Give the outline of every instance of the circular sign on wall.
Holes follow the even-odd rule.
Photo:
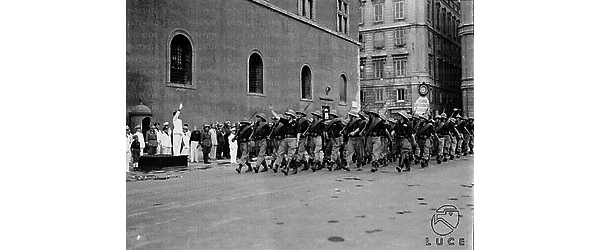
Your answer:
[[[423,96],[427,95],[429,91],[429,87],[424,83],[419,86],[419,93]]]

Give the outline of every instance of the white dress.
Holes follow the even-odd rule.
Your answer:
[[[235,133],[231,133],[228,138],[229,142],[229,146],[231,159],[230,160],[231,164],[235,164],[237,161],[237,153],[238,149],[237,142],[238,141],[234,142],[231,140],[235,137]]]

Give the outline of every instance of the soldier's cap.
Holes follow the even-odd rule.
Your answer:
[[[435,116],[435,119],[441,119],[442,118],[439,114]]]
[[[162,125],[165,126],[169,126],[169,122],[166,122]]]
[[[210,125],[208,124],[204,124],[203,128],[207,128],[206,127],[210,128]]]
[[[141,127],[141,125],[137,125],[133,128],[136,129],[142,128]]]
[[[352,110],[348,112],[348,115],[355,117],[358,117],[359,116],[357,112],[353,110]]]
[[[428,120],[426,119],[428,118],[423,115],[418,115],[418,119],[419,118],[426,120]]]
[[[304,116],[308,116],[307,115],[304,111],[305,110],[301,110],[301,109],[297,111],[296,110],[296,114],[300,114]]]
[[[245,119],[241,121],[240,120],[240,124],[251,124],[251,122]]]
[[[129,126],[126,125],[126,130],[130,130]]]
[[[265,114],[263,113],[260,113],[256,114],[256,117],[261,118],[265,121],[267,120]]]
[[[182,127],[188,127],[188,124],[186,123],[182,125],[184,126]]]
[[[310,113],[315,116],[322,117],[321,113],[318,111],[314,111]]]
[[[463,118],[459,115],[461,114],[457,114],[455,118],[460,119],[461,119]]]
[[[337,110],[331,110],[329,115],[334,116],[337,118],[339,117]]]
[[[441,119],[442,118],[446,119],[447,117],[448,116],[444,113],[442,113],[441,115]]]
[[[295,111],[291,110],[293,109],[288,109],[284,114],[286,114],[294,117],[295,119],[296,115]]]

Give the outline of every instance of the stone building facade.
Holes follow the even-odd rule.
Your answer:
[[[460,89],[461,69],[461,46],[457,30],[461,21],[459,1],[444,0],[362,0],[359,9],[360,72],[361,92],[361,103],[367,109],[374,109],[387,116],[392,116],[402,110],[410,114],[417,108],[415,102],[426,101],[432,114],[445,112],[449,113],[453,108],[460,108],[462,102]],[[419,88],[426,85],[426,91],[420,93]]]
[[[461,41],[462,51],[461,49],[462,57],[462,70],[461,87],[463,98],[462,106],[465,114],[471,117],[474,116],[474,22],[474,5],[473,7],[474,0],[460,0],[461,10],[461,16],[463,16],[463,23],[459,28],[459,36]]]
[[[134,126],[142,122],[145,130],[149,122],[172,122],[172,113],[183,102],[182,121],[200,127],[203,123],[223,122],[227,120],[234,122],[250,117],[254,112],[268,112],[268,106],[273,105],[275,110],[281,113],[287,108],[314,110],[326,107],[338,110],[343,116],[352,106],[359,107],[358,94],[359,90],[358,65],[358,2],[347,0],[332,1],[312,0],[280,0],[276,1],[254,0],[127,0],[126,79],[126,107],[127,125]]]

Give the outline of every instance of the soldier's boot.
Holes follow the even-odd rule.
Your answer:
[[[293,169],[293,172],[290,174],[296,174],[298,173],[298,169],[300,164],[300,162],[296,160],[292,160],[292,163],[290,164],[292,169]]]
[[[268,167],[265,161],[263,161],[261,165],[263,166],[263,169],[259,172],[263,173],[261,172],[266,172],[268,171]]]
[[[405,171],[410,171],[411,169],[411,162],[410,161],[406,161],[405,165],[406,167],[405,166]]]
[[[305,171],[310,169],[308,161],[302,161],[303,169],[302,167],[301,171]]]
[[[334,170],[333,169],[333,162],[327,161],[329,162],[323,163],[325,164],[327,169],[330,171]]]
[[[241,173],[241,170],[243,166],[243,164],[239,164],[239,166],[235,169],[238,174]]]
[[[452,154],[449,155],[450,160],[453,160],[454,159],[454,155]]]
[[[272,169],[274,173],[278,173],[277,172],[279,168],[279,165],[275,164],[274,168]]]
[[[443,158],[443,162],[447,162],[448,161],[448,157],[446,154]]]
[[[436,158],[437,164],[441,164],[442,160],[441,162],[441,156],[437,156]]]
[[[350,171],[350,167],[349,169],[347,162],[344,161],[344,163],[343,161],[340,167],[345,170],[348,171]]]
[[[286,165],[286,166],[282,168],[281,172],[286,176],[288,175],[289,171],[289,164]]]
[[[371,172],[375,172],[379,169],[377,169],[378,167],[378,163],[376,161],[372,161],[371,164],[372,165]]]
[[[359,162],[357,164],[357,170],[355,171],[362,171],[362,164],[363,163]]]
[[[253,170],[253,169],[250,163],[248,162],[247,161],[245,165],[248,167],[246,171],[244,172],[252,172]]]

